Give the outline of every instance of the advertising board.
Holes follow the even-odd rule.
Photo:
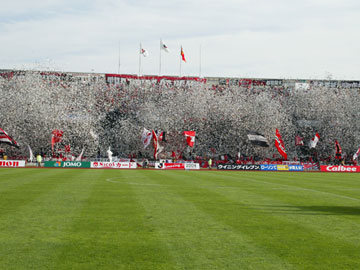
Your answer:
[[[185,164],[183,163],[162,163],[156,162],[155,164],[155,168],[158,169],[183,169],[184,171],[185,167]]]
[[[23,160],[0,160],[0,167],[10,167],[14,168],[19,167],[25,167],[25,161]]]
[[[217,169],[220,170],[260,170],[260,165],[253,164],[255,165],[249,164],[218,164]]]
[[[353,173],[360,172],[360,166],[347,166],[329,165],[321,165],[320,168],[321,171],[324,172],[348,172]]]
[[[199,163],[185,163],[185,170],[199,170],[200,168],[200,167]]]
[[[277,165],[271,164],[263,164],[261,165],[260,166],[260,170],[265,171],[277,171]]]
[[[277,170],[280,171],[289,171],[289,166],[287,165],[277,165]]]
[[[49,167],[66,168],[90,168],[90,162],[71,161],[45,161],[44,163],[44,167]]]
[[[91,162],[90,168],[101,168],[118,169],[136,169],[137,167],[137,163],[135,162]]]
[[[303,165],[288,165],[289,171],[304,171],[304,169]]]

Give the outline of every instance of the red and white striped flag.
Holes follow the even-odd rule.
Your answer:
[[[320,135],[317,133],[316,133],[314,138],[311,139],[309,143],[309,148],[315,148],[320,138]]]
[[[280,134],[278,130],[279,129],[276,129],[275,146],[282,157],[286,160],[287,160],[287,154],[286,152],[284,143]]]
[[[19,147],[16,141],[7,134],[4,130],[0,128],[0,143],[5,143],[10,145],[19,148]]]

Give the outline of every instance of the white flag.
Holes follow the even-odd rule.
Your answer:
[[[84,151],[84,148],[83,148],[80,154],[75,160],[77,161],[81,161]]]
[[[314,138],[311,139],[309,143],[309,148],[315,148],[320,138],[320,135],[317,133],[316,133]]]
[[[29,154],[29,158],[30,162],[34,162],[32,161],[35,160],[35,156],[33,154],[32,150],[28,144]]]
[[[164,51],[169,53],[169,51],[168,47],[164,44],[162,40],[161,41],[161,45],[160,46],[163,51],[164,49]]]
[[[359,148],[355,154],[354,153],[353,160],[356,160],[358,157],[360,153],[360,146]]]
[[[140,54],[141,54],[145,57],[147,57],[149,54],[147,50],[141,47]]]
[[[152,138],[152,132],[148,130],[145,127],[142,134],[142,140],[144,147],[145,150],[146,148],[150,143]]]

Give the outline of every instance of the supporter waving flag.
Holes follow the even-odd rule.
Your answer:
[[[354,153],[353,160],[356,160],[358,157],[360,153],[360,146],[359,148],[355,154]]]
[[[19,147],[16,141],[7,134],[4,130],[0,128],[0,143],[4,143],[19,148]]]
[[[336,140],[335,139],[335,144],[336,150],[335,148],[336,152],[335,157],[337,159],[341,159],[342,155],[342,150],[340,145],[338,141]]]
[[[153,146],[154,148],[154,159],[157,160],[159,152],[160,152],[160,149],[158,141],[158,137],[155,131],[153,129],[152,131]]]
[[[279,129],[276,129],[275,144],[275,146],[282,157],[286,160],[287,160],[287,154],[286,152],[284,143],[280,134],[278,130]]]
[[[184,136],[186,137],[186,141],[187,143],[190,147],[194,147],[195,140],[195,136],[196,132],[194,131],[184,131]]]
[[[52,144],[52,151],[54,151],[54,147],[55,143],[58,143],[62,141],[63,133],[65,133],[61,130],[56,129],[52,131],[51,146]]]
[[[145,150],[150,143],[152,138],[152,136],[153,136],[151,131],[150,131],[145,128],[143,130],[142,136],[142,140],[144,147]]]
[[[317,133],[316,133],[314,138],[311,139],[309,143],[309,148],[315,148],[320,138],[320,135]]]

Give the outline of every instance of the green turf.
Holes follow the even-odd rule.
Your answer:
[[[0,269],[37,269],[167,269],[315,269],[360,269],[360,174],[248,172],[218,171],[93,170],[74,169],[0,169]]]

